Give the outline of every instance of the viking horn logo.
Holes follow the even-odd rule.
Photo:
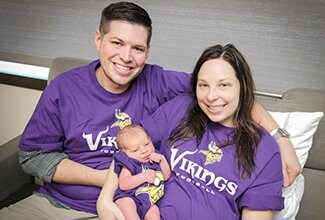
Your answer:
[[[115,112],[115,116],[117,120],[111,127],[115,127],[117,126],[121,128],[119,129],[121,129],[131,124],[132,124],[131,119],[131,118],[127,113],[123,112],[122,113],[120,109],[116,109]]]
[[[218,147],[214,141],[211,141],[209,145],[208,146],[209,151],[205,150],[201,150],[200,152],[206,155],[206,158],[205,165],[210,164],[212,164],[216,162],[220,162],[222,158],[223,154],[222,150]]]
[[[147,184],[147,186],[141,187],[136,191],[135,195],[137,196],[141,194],[147,194],[151,203],[151,204],[155,204],[164,194],[164,184],[160,184],[157,186],[156,186],[152,184]],[[160,182],[163,183],[164,179],[162,172],[158,171],[156,173],[156,178],[159,179]]]

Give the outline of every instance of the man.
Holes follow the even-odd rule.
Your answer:
[[[95,43],[99,58],[88,65],[71,70],[56,77],[44,91],[28,124],[22,136],[20,144],[22,166],[25,171],[42,179],[45,183],[38,192],[28,198],[0,211],[0,219],[69,219],[96,218],[96,201],[106,176],[113,155],[117,150],[115,139],[117,132],[125,126],[132,123],[138,124],[140,120],[153,113],[160,105],[181,93],[190,92],[189,74],[172,71],[167,71],[156,65],[144,64],[150,53],[150,42],[152,31],[151,20],[147,12],[137,4],[126,2],[120,2],[108,5],[102,12],[100,26],[95,36]],[[278,126],[260,105],[256,105],[254,113],[255,120],[266,126],[268,131]],[[291,147],[284,153],[290,162],[289,167],[297,167],[297,160]],[[286,139],[284,145],[291,145]],[[292,177],[296,176],[298,172],[293,172]]]

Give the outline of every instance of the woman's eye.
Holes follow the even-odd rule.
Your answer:
[[[207,87],[209,85],[205,84],[201,83],[203,84],[198,84],[199,87]]]
[[[219,85],[222,87],[226,87],[231,85],[228,83],[223,83]]]

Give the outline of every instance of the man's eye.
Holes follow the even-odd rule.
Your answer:
[[[144,48],[138,47],[133,48],[138,52],[144,52],[146,50]]]

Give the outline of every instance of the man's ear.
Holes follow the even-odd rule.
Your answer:
[[[146,58],[146,60],[149,56],[150,52],[150,44],[147,49]]]
[[[101,41],[101,34],[99,30],[96,30],[94,42],[95,42],[95,45],[98,52],[100,47]]]

